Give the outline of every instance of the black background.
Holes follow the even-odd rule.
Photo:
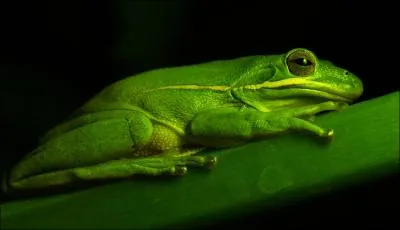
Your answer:
[[[7,169],[36,145],[37,138],[105,86],[121,78],[150,69],[169,66],[193,64],[201,62],[249,55],[283,53],[294,47],[303,47],[311,49],[322,59],[328,59],[338,65],[346,68],[360,77],[364,83],[365,92],[360,102],[398,90],[398,56],[397,51],[395,15],[392,11],[393,7],[384,1],[357,2],[353,1],[262,1],[258,2],[242,1],[236,3],[212,1],[75,1],[60,0],[56,1],[7,1],[0,3],[1,35],[0,67],[1,133],[1,167]],[[367,190],[377,195],[379,189],[384,185],[374,185]],[[375,212],[378,207],[374,206],[368,212]],[[369,202],[366,198],[359,203]]]

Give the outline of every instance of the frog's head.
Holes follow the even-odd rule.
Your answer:
[[[319,103],[326,101],[335,101],[350,104],[360,97],[363,91],[363,86],[360,80],[354,75],[348,71],[338,67],[326,60],[318,60],[314,53],[306,49],[300,48],[296,48],[285,54],[280,55],[264,56],[257,59],[257,64],[253,65],[252,70],[239,79],[236,83],[240,90],[233,89],[233,95],[248,105],[256,106],[259,110],[268,111],[284,108],[301,106]],[[255,105],[254,101],[262,102],[261,104]]]
[[[360,97],[363,91],[363,86],[361,81],[355,75],[344,69],[338,67],[326,60],[318,60],[314,53],[304,48],[296,48],[283,55],[276,55],[267,57],[263,62],[269,66],[269,79],[258,79],[258,84],[246,87],[254,89],[258,88],[257,92],[258,98],[262,101],[266,100],[270,103],[277,100],[291,100],[296,104],[307,104],[329,100],[341,102],[350,103]]]

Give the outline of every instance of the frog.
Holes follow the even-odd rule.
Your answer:
[[[314,123],[314,117],[324,112],[342,111],[359,98],[363,92],[363,84],[356,75],[326,60],[318,59],[314,52],[305,48],[294,48],[282,54],[256,55],[148,70],[115,82],[101,90],[62,122],[51,129],[41,138],[37,147],[20,160],[7,174],[2,186],[3,192],[10,193],[29,191],[39,191],[47,188],[68,186],[80,183],[121,179],[131,179],[142,176],[157,177],[164,176],[171,177],[185,175],[190,168],[214,168],[218,158],[212,154],[201,154],[209,150],[231,148],[255,141],[262,141],[274,136],[288,132],[307,133],[330,142],[335,136],[334,129],[321,127]]]

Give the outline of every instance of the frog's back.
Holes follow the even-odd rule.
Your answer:
[[[236,78],[234,77],[246,70],[249,65],[262,56],[251,56],[229,60],[222,60],[193,65],[158,69],[152,70],[129,77],[117,82],[109,87],[120,87],[126,89],[146,90],[164,87],[187,85],[207,86],[224,85],[231,85]]]
[[[125,103],[129,100],[129,104],[136,104],[140,101],[140,96],[151,90],[156,90],[157,88],[166,87],[187,85],[204,86],[230,86],[237,78],[237,76],[248,69],[249,65],[253,65],[254,62],[263,57],[264,56],[250,56],[228,60],[224,60],[209,62],[201,64],[176,67],[167,68],[152,70],[128,77],[112,84],[104,89],[87,103],[84,108],[88,109],[100,106],[104,106],[104,104],[109,102],[113,103],[118,102]]]
[[[244,74],[245,74],[255,66],[268,65],[270,58],[275,57],[270,55],[268,56],[254,55],[256,56],[250,56],[227,60],[221,60],[203,63],[194,65],[190,65],[152,70],[128,77],[114,83],[107,87],[90,100],[71,117],[84,113],[93,112],[102,110],[117,109],[142,108],[143,97],[152,93],[152,91],[165,87],[171,87],[192,86],[196,87],[207,86],[230,87]]]

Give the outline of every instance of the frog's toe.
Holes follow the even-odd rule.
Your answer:
[[[187,173],[187,171],[188,171],[186,166],[176,166],[172,168],[171,173],[172,175],[181,176]]]
[[[312,122],[315,121],[316,116],[315,115],[311,115],[307,117],[305,117],[305,120]]]
[[[335,135],[335,133],[333,129],[329,129],[325,131],[323,136],[325,137],[330,141],[332,141],[334,139]]]
[[[217,157],[215,156],[205,156],[204,161],[204,167],[211,169],[212,168],[216,165],[217,161]]]
[[[206,156],[190,156],[187,158],[186,159],[186,163],[194,166],[203,168],[207,168],[211,169],[217,162],[217,157],[215,156],[210,155]]]
[[[346,103],[342,102],[337,102],[337,110],[342,110],[347,108],[350,106]]]

